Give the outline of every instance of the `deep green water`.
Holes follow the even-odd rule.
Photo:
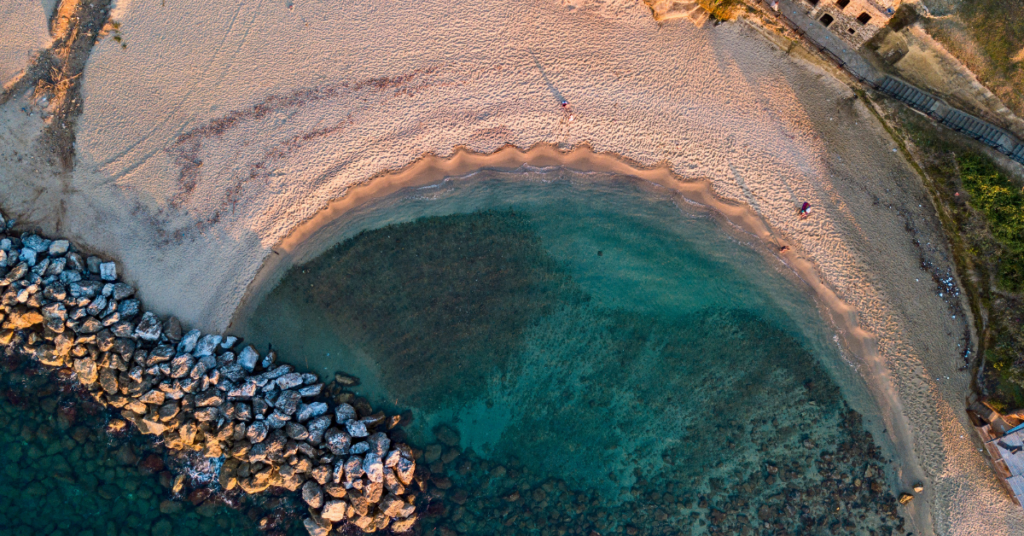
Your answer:
[[[842,395],[862,400],[862,391],[844,368],[833,336],[805,291],[707,215],[691,209],[663,190],[631,179],[558,170],[521,170],[514,172],[485,171],[428,188],[403,192],[348,214],[335,231],[338,245],[309,263],[292,269],[258,307],[242,331],[254,342],[274,345],[284,360],[320,373],[328,382],[338,370],[358,376],[363,382],[353,390],[376,407],[413,412],[409,441],[428,452],[419,463],[430,468],[429,486],[421,498],[425,529],[437,534],[740,534],[900,534],[880,451]],[[461,437],[456,447],[429,447],[440,424],[453,427]]]
[[[151,440],[127,428],[114,430],[110,423],[117,420],[113,413],[89,400],[79,390],[78,380],[65,373],[21,359],[6,350],[0,350],[0,536],[133,536],[137,535],[168,536],[179,534],[222,536],[259,534],[256,521],[267,514],[259,509],[250,510],[255,520],[245,516],[240,497],[215,494],[205,488],[213,473],[190,470],[179,492],[172,491],[175,475],[183,473],[181,464]]]

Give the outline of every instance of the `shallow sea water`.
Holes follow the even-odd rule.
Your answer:
[[[389,412],[411,411],[414,420],[405,428],[410,443],[420,449],[422,530],[434,534],[902,534],[881,451],[842,395],[861,392],[841,371],[841,353],[811,298],[735,232],[726,233],[720,222],[660,188],[628,178],[555,169],[521,169],[514,172],[485,171],[425,188],[404,191],[349,213],[337,232],[337,245],[307,264],[294,267],[258,306],[242,331],[252,343],[273,345],[283,359],[332,379],[337,370],[360,377],[353,394]]]
[[[120,421],[116,413],[89,400],[68,368],[55,370],[21,358],[6,349],[0,352],[0,536],[117,536],[185,534],[219,536],[259,534],[257,520],[266,515],[265,510],[249,508],[252,502],[236,494],[224,494],[208,487],[217,473],[200,471],[205,462],[182,470],[197,461],[178,459],[129,427],[113,426]],[[173,488],[177,475],[185,475],[177,492]]]

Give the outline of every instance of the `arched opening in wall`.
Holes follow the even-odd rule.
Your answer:
[[[825,14],[818,20],[826,27],[828,27],[834,20],[834,19],[831,15],[827,14]]]
[[[841,10],[848,6],[850,2],[850,0],[838,0],[836,3],[837,7]]]
[[[866,13],[861,13],[857,18],[857,20],[860,24],[865,25],[870,21],[872,17],[865,12]]]

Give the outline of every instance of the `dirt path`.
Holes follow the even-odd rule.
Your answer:
[[[16,144],[11,156],[21,162],[27,159],[33,163],[32,176],[52,178],[37,185],[32,199],[37,199],[48,190],[55,203],[46,203],[39,209],[47,210],[56,230],[62,229],[67,207],[63,197],[74,191],[72,175],[75,165],[76,135],[78,120],[84,108],[81,78],[93,47],[102,34],[110,13],[111,0],[65,0],[57,5],[49,20],[50,32],[53,38],[51,46],[40,53],[31,64],[0,93],[0,108],[16,99],[27,97],[29,106],[20,110],[31,116],[38,115],[42,122],[33,126],[38,129],[38,136],[29,134],[33,128],[22,134],[33,136],[31,141]],[[19,112],[8,105],[5,115]]]

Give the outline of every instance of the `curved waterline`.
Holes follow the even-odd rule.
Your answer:
[[[722,227],[763,246],[758,248],[772,263],[783,267],[807,286],[823,314],[835,329],[840,343],[852,358],[850,363],[858,369],[878,407],[885,431],[899,460],[896,466],[901,483],[905,486],[924,477],[914,452],[913,438],[901,404],[891,383],[889,372],[878,353],[876,336],[858,326],[856,309],[842,301],[821,279],[814,264],[800,254],[799,247],[774,230],[751,207],[717,197],[708,180],[682,180],[666,166],[646,168],[609,153],[596,153],[587,146],[564,152],[552,145],[542,144],[525,151],[509,146],[489,154],[482,154],[459,148],[447,159],[428,154],[400,171],[380,175],[349,190],[345,196],[331,203],[314,217],[300,225],[275,248],[251,283],[232,319],[232,326],[237,327],[249,316],[267,293],[274,288],[290,267],[310,261],[335,243],[337,238],[334,232],[345,215],[354,209],[407,188],[415,188],[437,183],[447,177],[463,176],[482,169],[510,170],[525,166],[538,167],[564,167],[575,171],[612,173],[634,177],[666,188],[690,203],[707,209],[726,225]],[[923,503],[913,503],[908,507],[913,530],[917,533],[932,534],[929,512]]]

